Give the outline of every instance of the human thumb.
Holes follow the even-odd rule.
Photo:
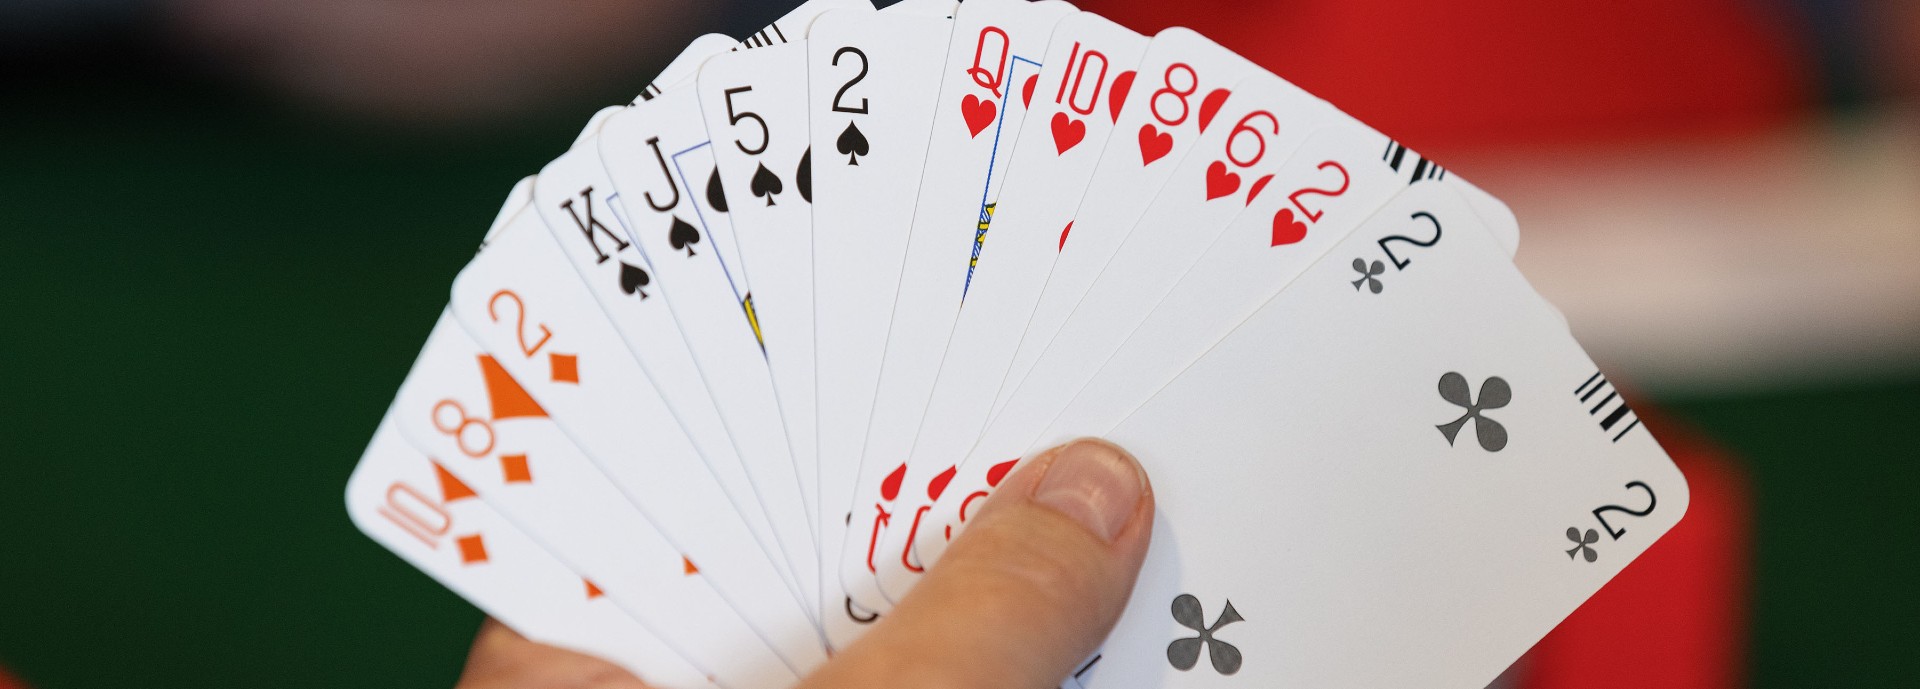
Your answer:
[[[937,563],[881,622],[800,685],[806,689],[914,686],[944,689],[1033,688],[1055,686],[1100,644],[1115,623],[1129,597],[1149,541],[1154,505],[1151,487],[1139,463],[1124,450],[1100,440],[1082,439],[1043,453],[1008,477]]]

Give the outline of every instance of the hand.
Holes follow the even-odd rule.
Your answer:
[[[1150,485],[1138,463],[1121,449],[1099,440],[1079,440],[1041,454],[1008,477],[941,559],[906,597],[862,638],[801,682],[801,689],[847,689],[910,686],[942,689],[1037,688],[1054,686],[1096,649],[1118,618],[1130,594],[1150,537],[1154,503]],[[478,635],[458,689],[645,689],[646,685],[610,663],[532,642],[489,620]]]

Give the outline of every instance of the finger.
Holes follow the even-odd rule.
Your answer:
[[[1150,484],[1138,463],[1122,449],[1102,441],[1083,439],[1045,453],[1010,476],[924,578],[874,629],[801,685],[812,689],[909,686],[967,689],[1047,687],[1055,685],[1096,647],[1115,623],[1131,592],[1151,531],[1153,500]]]
[[[647,685],[622,668],[595,657],[529,640],[489,617],[483,624],[477,635],[457,689],[648,689]]]

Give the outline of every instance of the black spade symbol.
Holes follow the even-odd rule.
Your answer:
[[[797,191],[807,203],[811,203],[811,148],[809,147],[805,152],[798,165],[795,175],[795,183]]]
[[[708,205],[720,213],[727,213],[728,209],[717,167],[710,177],[706,190]]]
[[[857,166],[859,156],[867,155],[870,151],[869,141],[864,134],[852,121],[838,138],[836,146],[839,152],[849,157],[849,165]]]
[[[764,198],[769,206],[775,205],[775,197],[784,190],[784,183],[762,163],[758,165],[750,181],[749,190],[755,197]]]
[[[677,250],[685,250],[689,257],[696,255],[691,246],[700,242],[700,233],[693,225],[675,216],[668,237],[672,247]]]
[[[631,295],[638,294],[642,300],[649,296],[641,289],[651,283],[651,277],[647,271],[637,266],[621,262],[619,281],[621,289],[627,294]]]

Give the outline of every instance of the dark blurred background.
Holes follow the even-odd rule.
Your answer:
[[[684,42],[708,30],[742,35],[789,8],[773,0],[0,0],[0,364],[0,664],[36,688],[449,686],[480,614],[354,531],[341,506],[344,481],[464,262],[511,183],[560,153],[598,105],[627,101]],[[1606,593],[1645,584],[1680,600],[1605,635],[1555,632],[1595,670],[1643,661],[1610,645],[1636,643],[1723,668],[1638,685],[1912,686],[1920,634],[1914,499],[1920,456],[1907,437],[1920,423],[1920,5],[1906,0],[1617,0],[1610,2],[1335,0],[1137,2],[1090,0],[1080,4],[1148,33],[1175,23],[1193,26],[1430,155],[1510,203],[1524,227],[1519,262],[1616,378],[1627,380],[1696,485],[1692,530]]]

